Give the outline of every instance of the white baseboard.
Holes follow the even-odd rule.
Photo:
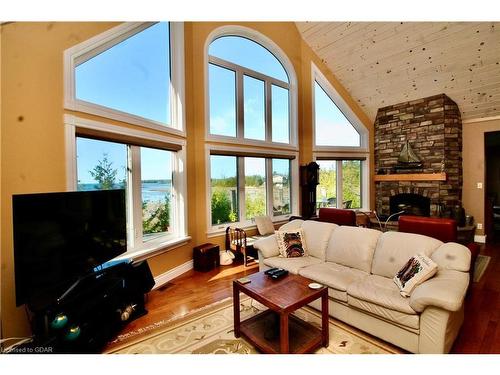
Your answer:
[[[474,241],[480,243],[486,243],[486,235],[475,235],[474,237]]]
[[[154,278],[155,282],[155,286],[151,289],[156,289],[160,287],[166,283],[171,280],[192,269],[193,269],[193,260],[191,260],[174,268],[164,273],[159,275]]]

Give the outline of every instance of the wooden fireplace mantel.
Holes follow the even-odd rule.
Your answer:
[[[389,181],[446,181],[446,172],[441,172],[439,173],[425,173],[403,174],[396,174],[374,175],[374,182]]]

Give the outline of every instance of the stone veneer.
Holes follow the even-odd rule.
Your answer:
[[[431,198],[431,216],[437,216],[439,202],[448,206],[461,204],[462,184],[462,125],[460,112],[457,104],[444,94],[433,96],[381,108],[378,111],[374,126],[375,130],[374,144],[375,174],[379,173],[381,169],[388,173],[397,164],[397,160],[404,144],[408,140],[415,153],[423,161],[423,169],[410,173],[433,173],[446,172],[447,181],[412,181],[376,182],[376,211],[385,215],[389,214],[389,197],[399,193],[415,193]]]

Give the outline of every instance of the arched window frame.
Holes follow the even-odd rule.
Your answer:
[[[298,124],[297,117],[298,99],[297,90],[298,86],[297,79],[293,65],[287,56],[276,43],[262,34],[256,31],[246,27],[234,25],[230,25],[220,27],[213,31],[208,37],[206,41],[204,50],[205,61],[204,65],[205,73],[205,117],[206,139],[208,141],[234,143],[235,139],[242,141],[246,145],[264,146],[276,148],[291,149],[298,149]],[[210,108],[209,85],[209,72],[208,72],[210,60],[209,51],[210,44],[217,39],[225,36],[233,36],[246,38],[259,44],[270,52],[281,63],[289,78],[289,83],[288,87],[289,93],[289,132],[290,138],[288,144],[276,142],[254,140],[245,138],[240,134],[235,137],[210,134]],[[247,68],[241,67],[244,71],[249,72],[250,76],[259,79],[266,75],[257,72],[253,73]],[[234,67],[238,65],[229,63]],[[237,126],[240,126],[239,122],[237,119]],[[267,129],[268,123],[266,123],[266,133]]]
[[[272,180],[267,177],[272,175],[272,158],[292,157],[290,163],[291,193],[290,197],[291,211],[288,215],[273,216],[272,209],[272,201],[268,199],[266,204],[268,214],[275,223],[288,221],[289,217],[298,214],[299,191],[298,185],[298,82],[294,67],[290,60],[277,44],[259,32],[246,27],[234,25],[227,25],[215,29],[207,38],[204,49],[205,122],[205,143],[206,186],[211,187],[211,171],[210,156],[224,150],[229,156],[233,151],[235,156],[251,156],[255,152],[268,155],[266,162],[266,191],[267,197],[272,197]],[[234,36],[246,38],[259,44],[270,52],[280,62],[289,78],[288,88],[289,92],[289,144],[269,141],[263,141],[248,139],[241,136],[241,128],[239,137],[237,132],[237,137],[210,134],[210,108],[209,85],[209,65],[210,61],[209,50],[210,44],[217,39],[226,36]],[[224,233],[227,223],[219,225],[212,225],[211,200],[210,188],[208,187],[206,196],[207,214],[207,237],[216,237]],[[238,158],[238,177],[239,185],[240,205],[244,205],[244,178],[241,158]],[[256,229],[255,223],[251,220],[244,219],[243,211],[239,211],[239,221],[230,224],[247,229]],[[250,76],[260,79],[265,74],[259,73],[253,74],[249,68],[241,67],[242,71],[250,72]],[[235,143],[241,144],[246,147],[235,146]],[[270,124],[266,122],[266,132],[267,128]],[[244,115],[240,111],[240,116]]]
[[[311,63],[311,73],[312,77],[311,86],[312,108],[313,140],[313,151],[322,152],[356,152],[369,153],[369,143],[368,145],[369,134],[368,130],[338,92],[321,72],[314,63]],[[350,146],[320,146],[316,144],[316,131],[315,108],[315,82],[317,82],[329,97],[333,101],[355,129],[360,134],[360,146],[356,147]]]
[[[68,49],[64,53],[64,108],[70,110],[91,114],[144,127],[178,135],[185,136],[184,93],[184,24],[180,22],[169,22],[170,30],[170,60],[171,64],[170,71],[171,75],[170,82],[170,108],[171,116],[170,123],[165,124],[139,116],[85,101],[76,98],[75,83],[75,68],[84,62],[107,50],[151,26],[157,22],[126,22]]]

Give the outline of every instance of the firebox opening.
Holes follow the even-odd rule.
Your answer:
[[[430,198],[418,194],[408,193],[401,193],[390,197],[389,203],[390,205],[390,215],[403,211],[405,211],[400,214],[408,215],[423,216],[430,216]],[[397,217],[394,217],[394,220],[397,220]]]

